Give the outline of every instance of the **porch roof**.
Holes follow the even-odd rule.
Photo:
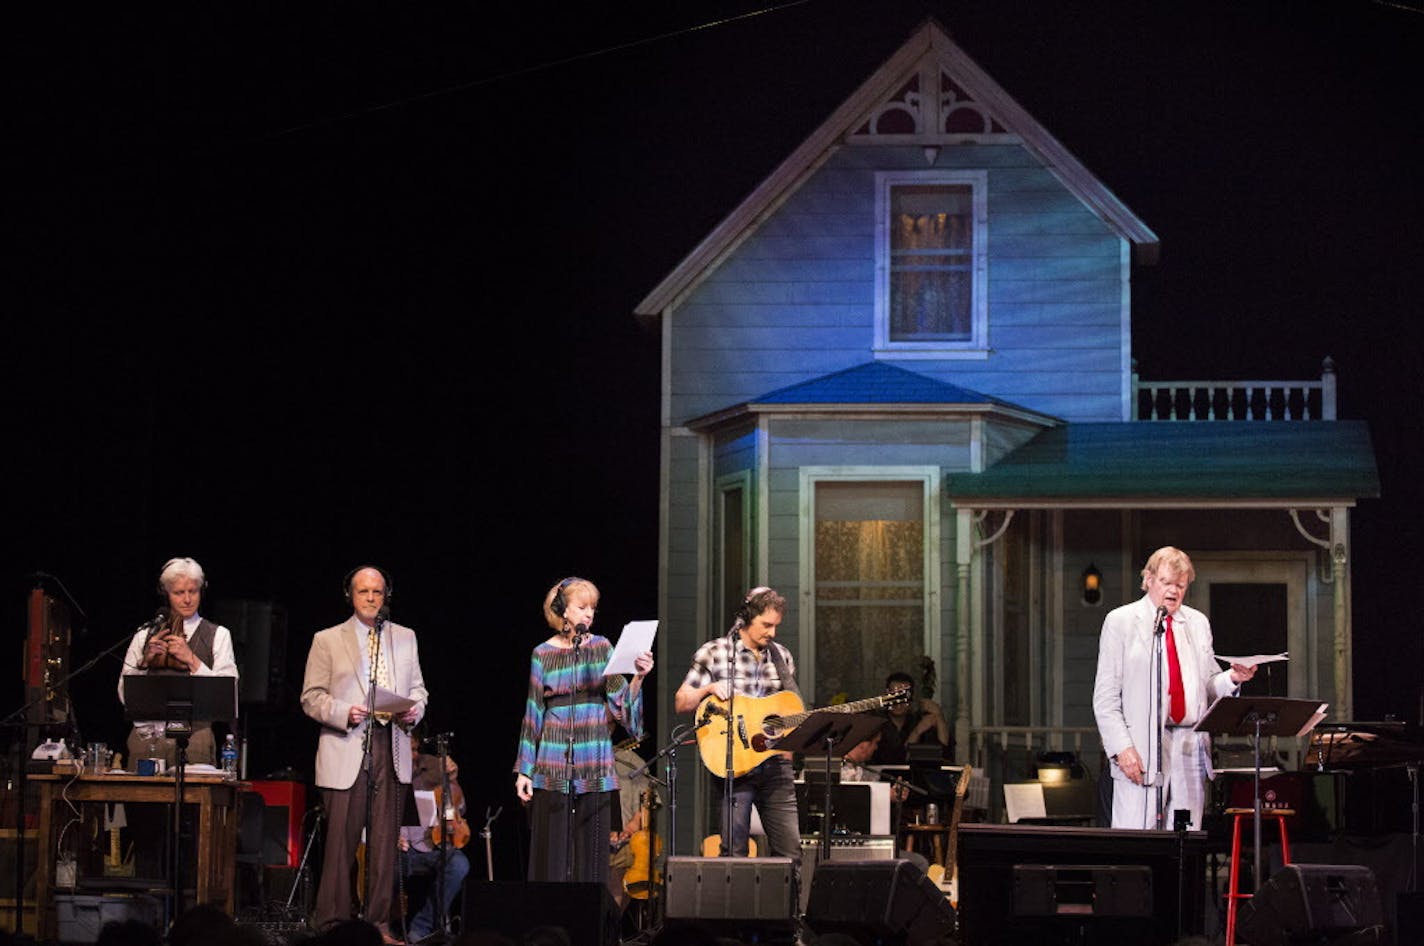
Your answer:
[[[983,508],[1076,507],[1316,507],[1354,505],[1355,499],[1379,497],[1379,479],[1367,425],[1362,421],[1222,422],[1138,422],[1069,424],[1045,430],[982,473],[958,473],[947,477],[946,495],[955,506]]]
[[[875,416],[916,414],[993,416],[1030,426],[1045,427],[1062,422],[1056,418],[1013,403],[879,361],[864,363],[771,391],[756,398],[688,421],[687,426],[692,429],[701,429],[750,414],[837,415],[871,415]]]

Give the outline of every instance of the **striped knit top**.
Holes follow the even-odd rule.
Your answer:
[[[618,784],[610,735],[610,714],[632,735],[642,735],[643,703],[641,690],[630,699],[628,679],[620,675],[605,678],[601,675],[613,648],[606,638],[592,634],[575,656],[576,650],[542,642],[532,652],[529,688],[514,772],[530,777],[534,788],[567,792],[569,778],[567,756],[570,732],[573,736],[573,787],[576,794],[617,790]]]

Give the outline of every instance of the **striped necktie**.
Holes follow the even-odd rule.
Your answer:
[[[378,646],[379,639],[376,629],[373,627],[368,630],[368,662],[374,662],[376,669],[376,685],[387,690],[391,690],[392,686],[387,659],[387,648]],[[383,726],[390,722],[391,716],[390,712],[376,712],[374,716],[377,722]]]

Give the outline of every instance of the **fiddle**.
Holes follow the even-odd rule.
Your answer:
[[[431,844],[438,847],[441,843],[443,835],[442,824],[450,824],[450,845],[455,848],[463,848],[470,840],[471,830],[467,821],[459,812],[464,806],[463,793],[458,783],[451,781],[451,792],[452,804],[447,807],[442,800],[443,796],[442,787],[436,786],[433,790],[437,811],[441,812],[443,817],[428,830]]]

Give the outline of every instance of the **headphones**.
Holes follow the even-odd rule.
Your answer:
[[[766,609],[764,608],[753,610],[753,599],[767,592],[773,591],[769,586],[759,586],[750,590],[744,600],[734,613],[734,622],[743,627],[749,627],[757,617]]]
[[[157,590],[161,603],[166,605],[168,601],[168,591],[163,582],[163,576],[174,564],[190,563],[204,574],[199,584],[199,593],[207,590],[208,584],[206,575],[196,561],[189,557],[176,557],[168,560],[161,568],[157,586]]]
[[[562,618],[565,612],[567,604],[564,594],[565,589],[581,579],[571,576],[561,581],[556,587],[554,595],[549,606],[552,613],[556,616]]]
[[[390,575],[381,567],[370,564],[363,564],[355,567],[345,575],[342,585],[345,599],[349,602],[352,596],[352,583],[356,574],[367,569],[374,569],[381,575],[385,588],[385,598],[388,602],[393,596],[393,584]]]

